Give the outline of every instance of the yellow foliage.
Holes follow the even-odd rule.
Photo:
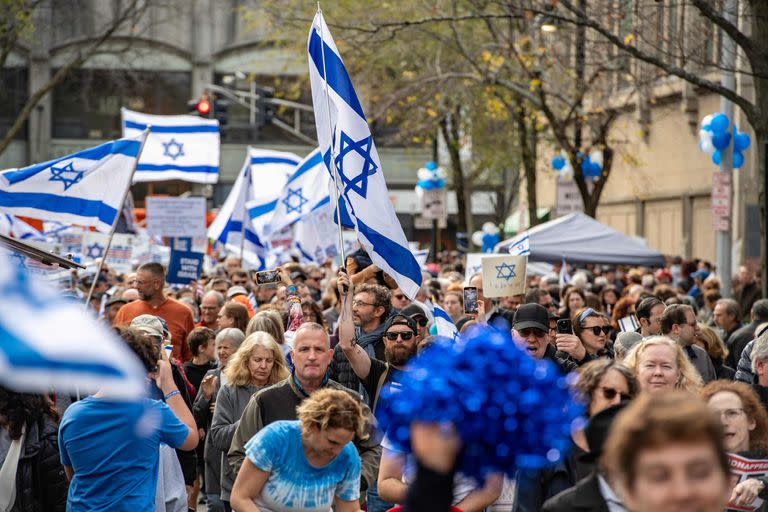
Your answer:
[[[415,77],[415,73],[412,71],[408,70],[404,70],[402,74],[403,78],[407,80],[413,79]]]
[[[541,84],[541,80],[539,79],[531,79],[529,86],[530,91],[534,91],[539,88]]]
[[[438,114],[437,113],[434,109],[430,108],[426,108],[426,113],[429,117],[433,118],[437,117]]]
[[[489,51],[485,50],[481,53],[481,58],[484,62],[488,62],[491,60],[492,56],[492,55]]]
[[[508,119],[508,113],[503,103],[500,99],[493,97],[487,99],[485,107],[487,112],[495,119]]]
[[[626,45],[630,45],[635,39],[635,37],[633,33],[628,33],[624,38],[624,42]]]
[[[411,95],[407,97],[406,98],[406,103],[411,103],[415,102],[417,98],[416,97],[415,95]]]

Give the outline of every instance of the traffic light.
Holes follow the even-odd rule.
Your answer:
[[[211,118],[212,111],[212,107],[210,99],[208,94],[204,94],[198,99],[191,99],[188,103],[189,114],[198,116],[206,118]]]
[[[260,127],[271,123],[275,113],[275,105],[270,101],[274,96],[274,89],[267,87],[257,87],[257,93],[259,96],[258,105],[259,107],[257,116],[258,120],[257,123]]]

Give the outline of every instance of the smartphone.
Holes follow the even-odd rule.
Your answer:
[[[256,273],[256,284],[258,285],[271,284],[276,283],[281,281],[280,271],[276,269],[272,270],[261,271]]]
[[[477,314],[477,307],[478,293],[476,287],[466,287],[463,289],[464,301],[464,314]]]
[[[566,318],[567,319],[561,319],[557,320],[557,324],[556,331],[559,334],[573,334],[571,320]]]

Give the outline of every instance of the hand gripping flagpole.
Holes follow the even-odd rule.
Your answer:
[[[339,184],[340,178],[338,175],[338,170],[335,163],[334,143],[331,139],[330,150],[331,155],[330,164],[333,178],[336,203],[336,212],[339,240],[339,246],[341,257],[341,268],[345,268],[346,260],[342,229],[340,210],[340,203]],[[320,23],[321,39],[321,56],[323,71],[324,86],[328,113],[329,134],[333,134],[333,128],[331,120],[331,116],[330,101],[328,89],[328,78],[326,68],[325,56],[323,23]],[[318,0],[317,8],[323,22],[322,11],[320,7],[320,3]]]
[[[101,272],[111,246],[114,234],[128,194],[129,193],[132,182],[139,160],[141,156],[149,134],[151,130],[151,125],[147,125],[147,127],[144,131],[144,137],[135,160],[134,165],[116,215],[111,227],[107,243],[106,248],[100,260],[86,299],[85,304],[86,311],[89,306],[95,287],[96,283]]]

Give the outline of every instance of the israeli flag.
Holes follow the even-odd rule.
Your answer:
[[[279,196],[275,199],[255,200],[247,203],[248,214],[256,230],[265,239],[300,220],[309,213],[325,205],[330,204],[329,189],[331,179],[325,169],[320,150],[316,149],[300,162],[293,173],[288,179]]]
[[[124,195],[130,184],[131,177],[146,136],[146,132],[135,137],[120,139],[64,157],[20,169],[0,171],[0,213],[22,216],[50,221],[58,221],[69,225],[94,226],[98,231],[109,232],[114,221],[121,211]]]
[[[459,339],[459,334],[455,324],[450,317],[441,307],[434,303],[428,302],[428,304],[431,309],[435,322],[437,336],[445,337],[455,341]]]
[[[0,300],[3,304],[0,314],[0,384],[19,392],[48,393],[53,389],[60,393],[93,393],[100,390],[114,398],[133,399],[145,395],[146,371],[136,356],[106,325],[99,322],[84,310],[83,303],[63,298],[56,289],[40,281],[9,260],[6,254],[0,254]]]
[[[44,234],[25,222],[9,214],[0,214],[0,234],[21,240],[30,241],[45,242],[46,238]]]
[[[294,172],[297,165],[301,160],[297,155],[290,153],[249,148],[244,164],[229,195],[222,206],[216,218],[208,228],[208,238],[223,243],[229,252],[239,256],[243,231],[245,235],[243,246],[243,259],[257,269],[264,269],[268,250],[268,244],[262,240],[248,219],[246,204],[255,200],[261,200],[266,195],[278,196],[289,176]],[[245,230],[242,226],[245,221]]]
[[[338,234],[333,221],[334,212],[329,203],[326,202],[303,217],[294,224],[294,237],[293,246],[299,254],[302,262],[313,262],[319,264],[325,263],[329,258],[333,258],[339,254],[338,243]],[[323,173],[327,178],[327,173],[323,169]]]
[[[563,256],[558,278],[558,283],[562,290],[570,281],[570,277],[567,271],[567,265],[565,257]]]
[[[314,19],[308,38],[308,61],[318,139],[325,164],[331,173],[338,172],[338,185],[349,215],[356,228],[360,242],[375,264],[393,278],[404,293],[411,299],[415,298],[421,282],[421,269],[409,248],[408,243],[390,200],[379,157],[362,107],[322,14],[319,10]]]
[[[123,137],[133,137],[150,125],[152,128],[132,182],[150,182],[176,179],[196,183],[213,184],[218,181],[220,150],[220,137],[218,121],[190,115],[176,115],[170,116],[145,114],[121,108]]]
[[[515,238],[510,245],[508,250],[509,254],[521,256],[530,255],[530,245],[528,233],[524,232]]]

